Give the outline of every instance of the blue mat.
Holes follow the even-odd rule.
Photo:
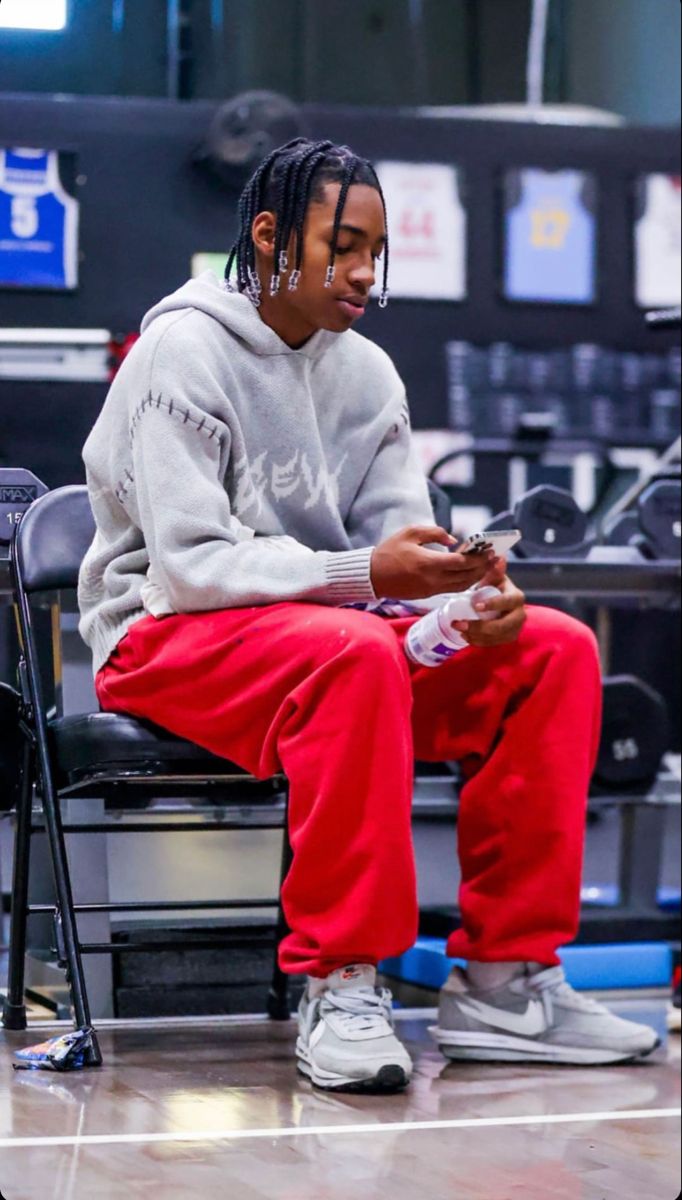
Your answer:
[[[673,972],[673,955],[670,946],[664,943],[633,943],[566,947],[560,954],[569,982],[578,990],[629,989],[670,986]],[[420,937],[412,949],[400,957],[386,960],[380,964],[380,970],[388,976],[437,991],[445,982],[453,965],[465,966],[462,960],[447,959],[445,939]]]
[[[581,898],[583,903],[600,907],[616,907],[620,901],[620,893],[617,885],[587,884],[581,889]],[[662,886],[658,888],[657,901],[660,909],[667,912],[679,911],[682,906],[682,899],[679,887]]]

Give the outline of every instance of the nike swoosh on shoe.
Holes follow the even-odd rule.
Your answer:
[[[473,998],[459,999],[460,1010],[467,1016],[512,1033],[529,1037],[534,1037],[546,1032],[548,1028],[543,1005],[540,1001],[530,1001],[525,1013],[515,1013],[486,1004]]]

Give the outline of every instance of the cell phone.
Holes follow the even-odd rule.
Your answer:
[[[510,530],[484,531],[469,536],[462,545],[454,548],[454,552],[469,555],[487,552],[492,549],[497,557],[504,557],[512,547],[520,541],[522,534],[520,530],[512,529]]]

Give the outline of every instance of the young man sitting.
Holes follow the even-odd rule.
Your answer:
[[[274,152],[261,166],[240,199],[241,231],[222,286],[210,274],[191,282],[150,310],[141,337],[122,367],[83,452],[98,534],[80,573],[81,632],[93,650],[101,708],[146,718],[264,777],[283,770],[290,781],[290,837],[295,857],[282,896],[291,932],[281,947],[282,968],[310,976],[299,1017],[298,1065],[317,1087],[396,1090],[408,1084],[413,1064],[393,1031],[390,993],[376,988],[376,964],[409,948],[418,929],[410,818],[413,760],[460,760],[464,775],[458,830],[462,926],[450,939],[449,954],[467,959],[467,972],[455,969],[444,989],[435,1038],[448,1058],[593,1063],[625,1061],[655,1049],[656,1034],[576,995],[564,979],[556,949],[576,936],[586,799],[599,736],[601,683],[595,641],[587,627],[556,611],[527,607],[501,561],[447,552],[454,539],[434,524],[426,484],[414,451],[404,387],[387,355],[352,329],[369,303],[378,259],[385,258],[381,306],[387,302],[388,250],[385,205],[375,170],[345,147],[299,140]],[[400,615],[400,601],[467,589],[479,582],[495,583],[503,594],[489,603],[498,619],[461,628],[470,645],[435,671],[409,663],[402,644],[415,616]],[[391,617],[367,610],[389,597]]]

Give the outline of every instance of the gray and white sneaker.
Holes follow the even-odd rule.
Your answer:
[[[376,969],[368,965],[356,965],[337,970],[321,985],[312,980],[302,998],[299,1008],[299,1034],[296,1051],[299,1070],[318,1088],[337,1091],[368,1092],[395,1092],[406,1088],[412,1073],[412,1061],[395,1034],[392,1013],[392,997],[390,991],[376,988]]]
[[[562,967],[544,969],[529,966],[501,987],[487,990],[473,989],[465,972],[456,967],[441,992],[439,1024],[430,1031],[446,1058],[458,1060],[565,1063],[578,1065],[623,1063],[652,1053],[661,1042],[652,1028],[619,1018],[602,1005],[575,992],[568,984]]]

